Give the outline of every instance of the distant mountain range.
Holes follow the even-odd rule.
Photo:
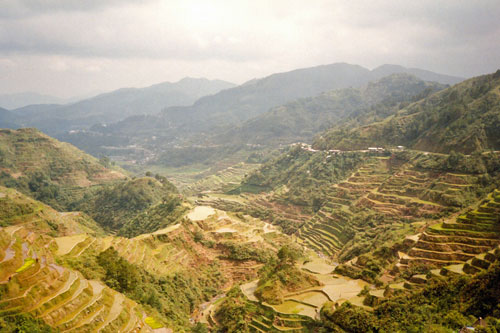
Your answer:
[[[44,95],[32,92],[21,92],[23,93],[5,94],[0,95],[0,107],[11,110],[29,105],[36,104],[62,104],[68,102],[65,99],[47,95]]]
[[[176,105],[190,105],[201,97],[219,92],[221,90],[231,88],[234,84],[219,80],[186,78],[174,83],[166,82],[143,88],[124,88],[108,93],[103,94],[71,104],[63,105],[54,104],[50,105],[44,104],[26,106],[11,111],[18,117],[16,122],[23,127],[36,127],[45,132],[52,134],[59,133],[73,129],[79,129],[102,123],[116,122],[133,115],[158,113],[164,107]]]
[[[15,114],[8,110],[1,108],[0,109],[0,127],[5,128],[9,128],[14,129],[18,127],[18,125],[16,122],[18,119]]]
[[[301,98],[312,97],[324,92],[351,87],[360,87],[370,82],[395,73],[407,73],[415,75],[421,80],[438,82],[444,84],[453,84],[464,79],[416,69],[408,69],[400,66],[386,65],[377,68],[371,71],[360,66],[342,63],[306,68],[283,73],[274,74],[264,78],[252,80],[237,87],[225,90],[213,95],[201,98],[190,106],[177,106],[164,109],[159,115],[135,116],[113,124],[106,129],[106,133],[137,136],[151,136],[164,137],[165,141],[188,137],[193,135],[211,133],[229,126],[238,124],[262,114],[270,109]]]
[[[386,65],[370,70],[358,65],[337,63],[316,67],[299,69],[249,81],[239,86],[219,80],[195,79],[187,78],[175,83],[164,83],[145,88],[125,88],[67,105],[31,105],[0,114],[0,127],[35,127],[57,138],[71,143],[95,155],[103,154],[101,147],[123,147],[131,144],[154,151],[168,147],[198,145],[228,144],[246,141],[262,143],[279,136],[286,141],[297,138],[311,138],[317,133],[327,128],[340,117],[372,104],[374,100],[368,100],[350,105],[348,89],[342,97],[331,91],[350,88],[353,95],[359,94],[359,88],[393,74],[410,74],[423,81],[432,81],[442,84],[454,84],[464,79],[417,69],[410,69],[395,65]],[[400,97],[410,93],[401,88],[399,92],[393,92]],[[223,133],[237,134],[229,140]],[[382,99],[392,97],[386,93],[380,95]],[[279,123],[278,134],[272,126]],[[298,113],[307,117],[308,121],[303,121]],[[417,86],[425,88],[425,84],[415,82]],[[371,98],[369,92],[361,98]],[[308,114],[311,107],[314,114]],[[303,127],[298,133],[297,127]]]
[[[400,73],[388,76],[359,88],[347,88],[334,90],[320,94],[314,97],[302,98],[274,108],[235,127],[216,135],[213,141],[219,144],[228,143],[271,145],[276,144],[286,144],[299,141],[310,141],[315,135],[348,118],[373,111],[386,114],[401,102],[409,100],[423,94],[430,94],[447,87],[447,85],[424,81],[411,74]]]
[[[394,65],[387,65],[381,66],[371,71],[360,66],[343,63],[334,64],[301,69],[288,72],[275,74],[261,79],[250,81],[240,86],[209,96],[200,99],[194,105],[186,107],[173,107],[165,109],[160,116],[168,122],[171,129],[179,128],[187,132],[207,130],[212,127],[218,127],[225,124],[235,124],[250,119],[263,113],[274,107],[302,98],[315,96],[321,93],[337,89],[352,87],[359,87],[370,82],[395,73],[405,73],[412,74],[425,81],[434,81],[445,84],[452,84],[462,81],[463,79],[417,69],[409,69]]]

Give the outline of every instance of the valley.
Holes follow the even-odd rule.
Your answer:
[[[37,332],[376,332],[446,332],[461,329],[485,317],[491,332],[499,326],[500,236],[500,155],[496,129],[498,73],[446,86],[399,73],[358,88],[344,88],[301,99],[265,113],[263,105],[254,104],[255,120],[241,119],[236,133],[221,127],[215,136],[207,136],[204,145],[166,147],[152,162],[124,163],[116,155],[93,157],[36,129],[0,129],[0,329],[10,332],[22,326]],[[223,90],[196,103],[189,110],[196,113],[218,98],[236,103],[248,86],[234,91]],[[253,125],[262,130],[257,138],[277,139],[268,145],[245,139],[245,130],[254,133]],[[281,120],[286,115],[310,127],[303,134]],[[276,128],[254,125],[271,120],[294,135],[282,136]],[[478,118],[482,131],[462,120],[447,116],[450,112],[464,119]],[[433,125],[421,125],[427,115],[435,116]],[[207,124],[225,116],[223,112],[207,120]],[[229,145],[213,145],[211,140],[227,141]],[[176,114],[186,106],[163,111]],[[235,117],[249,117],[242,108]],[[260,99],[269,92],[252,93]],[[329,123],[324,129],[313,121]],[[196,122],[179,128],[196,128]]]

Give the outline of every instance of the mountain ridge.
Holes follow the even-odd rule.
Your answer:
[[[453,150],[457,152],[468,153],[490,149],[500,150],[500,139],[498,133],[500,118],[500,70],[495,73],[472,78],[420,100],[402,109],[395,114],[377,122],[353,128],[335,128],[321,135],[313,145],[322,149],[364,149],[368,147],[379,146],[393,147],[401,145],[421,150],[443,153],[449,153]]]

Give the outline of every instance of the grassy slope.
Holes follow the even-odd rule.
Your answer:
[[[61,236],[82,233],[87,233],[95,235],[103,235],[104,231],[95,221],[83,213],[79,212],[74,212],[62,213],[41,202],[35,200],[15,190],[0,186],[0,226],[4,227],[11,226],[20,226],[27,227],[38,233]]]
[[[113,170],[105,167],[96,159],[68,144],[60,142],[34,129],[21,129],[17,130],[0,130],[0,184],[9,187],[15,188],[24,193],[32,196],[59,209],[67,210],[71,202],[82,196],[84,192],[93,187],[121,180],[126,177],[120,169]]]

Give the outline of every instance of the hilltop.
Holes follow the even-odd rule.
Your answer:
[[[17,122],[24,127],[35,127],[52,135],[60,134],[73,129],[84,129],[96,124],[115,122],[119,121],[129,116],[159,113],[164,107],[182,105],[190,105],[203,96],[214,94],[222,90],[234,87],[234,84],[220,80],[185,78],[175,83],[165,82],[142,88],[124,88],[66,105],[34,105],[17,109],[12,111],[19,117]]]
[[[391,74],[408,72],[406,68],[395,66],[383,71],[375,70],[371,71],[360,66],[343,63],[337,63],[328,65],[299,69],[288,72],[274,74],[264,78],[252,80],[234,88],[225,90],[213,95],[201,98],[191,106],[166,108],[158,117],[134,118],[143,132],[147,127],[153,130],[164,129],[185,131],[189,134],[195,132],[203,132],[213,128],[219,128],[225,125],[236,124],[262,114],[272,108],[300,98],[312,97],[321,93],[337,89],[362,86],[370,82]],[[438,82],[449,83],[451,78],[434,75],[433,79]],[[120,132],[120,124],[115,124],[113,131]],[[420,79],[426,80],[428,75],[421,75]],[[453,82],[460,82],[460,78],[454,78]]]
[[[156,178],[150,177],[139,178],[116,183],[101,188],[84,196],[80,201],[73,203],[73,207],[86,212],[91,216],[102,226],[107,229],[129,237],[136,236],[143,233],[155,231],[174,223],[184,215],[186,207],[182,205],[183,200],[175,187],[165,178],[157,175]]]
[[[470,79],[411,104],[382,120],[357,127],[340,126],[322,134],[320,138],[315,142],[314,146],[323,149],[341,149],[345,150],[362,149],[369,147],[394,147],[400,145],[424,151],[447,153],[453,151],[467,154],[479,151],[500,149],[500,133],[498,129],[500,125],[500,70],[495,73]]]
[[[324,92],[317,96],[297,100],[275,108],[246,122],[239,126],[226,132],[216,135],[214,141],[220,144],[231,142],[231,144],[253,144],[268,145],[285,144],[300,141],[311,141],[314,136],[334,125],[345,122],[349,118],[375,111],[390,113],[393,108],[398,107],[399,103],[422,97],[422,94],[430,94],[447,86],[433,82],[425,82],[412,75],[404,74],[393,74],[358,88],[348,88]]]
[[[15,190],[0,186],[0,227],[21,226],[39,234],[44,234],[54,236],[68,236],[81,233],[87,233],[93,235],[105,235],[104,231],[92,218],[81,212],[58,212],[51,207],[41,202],[35,200]]]
[[[27,194],[33,194],[35,198],[58,207],[67,207],[67,202],[73,194],[68,192],[64,189],[83,189],[98,185],[116,181],[126,178],[125,174],[119,169],[111,169],[95,158],[86,154],[70,144],[64,143],[50,137],[35,129],[25,129],[13,130],[1,129],[0,134],[0,166],[1,172],[0,183],[6,186],[16,188]]]

